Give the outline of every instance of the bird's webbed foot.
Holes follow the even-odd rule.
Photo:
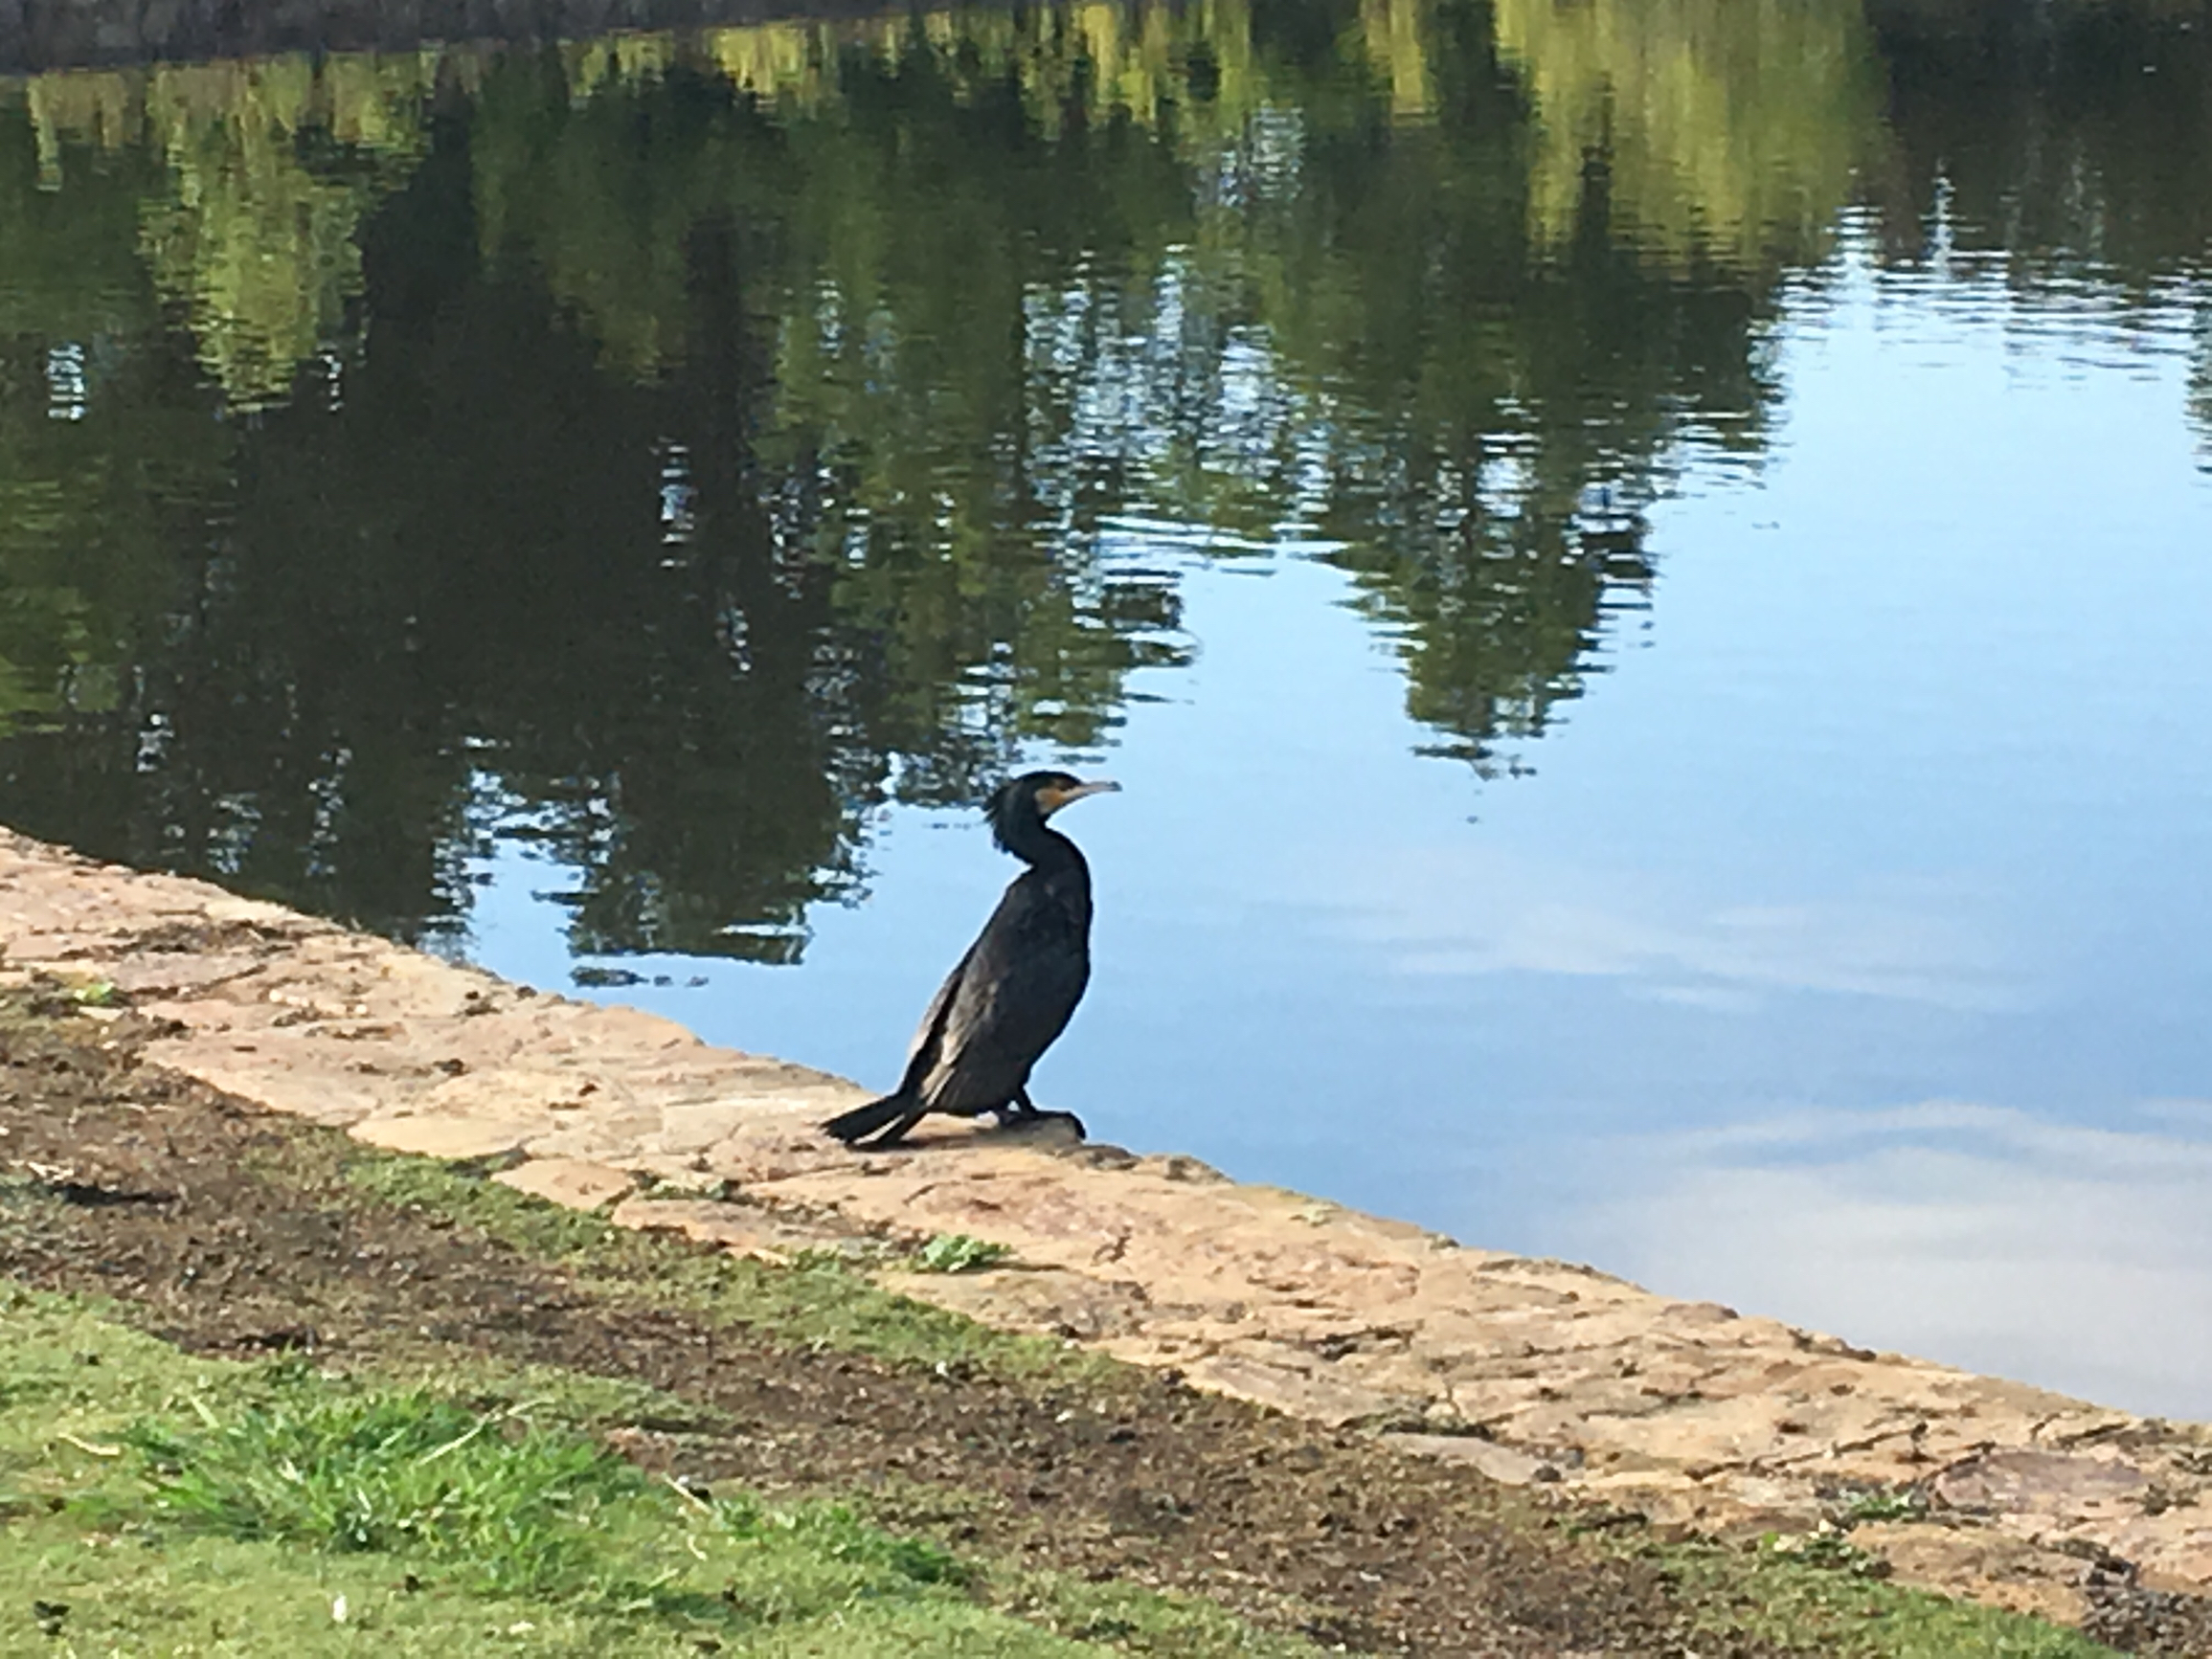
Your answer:
[[[1036,1107],[1025,1087],[1017,1091],[1012,1100],[992,1109],[1001,1129],[1023,1128],[1049,1120],[1066,1123],[1079,1141],[1087,1139],[1087,1132],[1081,1119],[1072,1112],[1044,1110]]]

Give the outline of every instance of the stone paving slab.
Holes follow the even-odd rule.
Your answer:
[[[2067,1620],[2081,1615],[2083,1574],[2123,1557],[2150,1588],[2212,1594],[2212,1427],[2164,1423],[1846,1342],[1714,1305],[1667,1299],[1588,1267],[1489,1251],[1282,1189],[1237,1183],[1189,1157],[1079,1145],[1057,1125],[1019,1133],[931,1122],[909,1151],[856,1155],[812,1127],[865,1095],[855,1084],[775,1059],[710,1046],[671,1020],[548,994],[192,880],[129,871],[0,831],[0,974],[111,981],[164,1028],[149,1057],[249,1101],[343,1129],[368,1143],[440,1157],[513,1159],[497,1178],[552,1200],[773,1259],[869,1236],[910,1241],[960,1232],[1009,1245],[1013,1267],[965,1275],[885,1273],[895,1289],[1005,1328],[1056,1334],[1304,1418],[1370,1427],[1413,1449],[1703,1530],[1804,1532],[1834,1516],[1851,1491],[1909,1489],[1926,1500],[1926,1515],[1860,1526],[1852,1536],[1913,1580]]]

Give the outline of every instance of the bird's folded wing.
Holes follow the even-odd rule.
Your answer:
[[[975,948],[972,944],[948,975],[931,999],[911,1041],[907,1058],[909,1068],[932,1044],[939,1044],[946,1018],[954,1002],[957,992],[974,955]]]

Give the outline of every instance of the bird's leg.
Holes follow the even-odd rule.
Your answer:
[[[988,1109],[994,1115],[999,1127],[1004,1128],[1010,1125],[1033,1120],[1042,1114],[1029,1098],[1026,1087],[1017,1089],[1011,1099]]]

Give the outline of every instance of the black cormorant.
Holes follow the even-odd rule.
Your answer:
[[[1026,1087],[1033,1065],[1066,1026],[1087,985],[1092,898],[1088,865],[1073,841],[1047,825],[1050,816],[1074,800],[1119,787],[1110,781],[1084,782],[1064,772],[1043,771],[1018,776],[996,790],[985,807],[998,846],[1029,865],[1007,888],[984,928],[933,998],[914,1040],[904,1076],[896,1091],[827,1121],[820,1127],[842,1141],[883,1147],[897,1143],[923,1115],[933,1112],[971,1117],[991,1110],[1003,1121],[1039,1116]]]

